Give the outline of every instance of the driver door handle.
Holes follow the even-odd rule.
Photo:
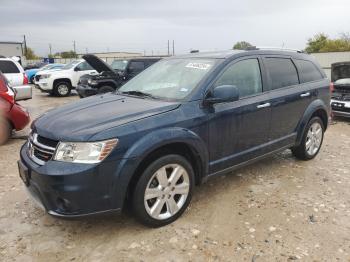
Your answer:
[[[300,97],[306,97],[310,96],[310,92],[308,92],[300,94]]]
[[[267,103],[261,104],[260,103],[257,107],[258,109],[263,108],[270,107],[271,105],[268,101]]]

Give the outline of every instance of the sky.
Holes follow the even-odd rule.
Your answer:
[[[106,0],[102,1],[90,0],[0,0],[0,41],[21,41],[26,34],[27,45],[33,49],[37,55],[48,56],[50,43],[53,53],[73,49],[73,41],[76,41],[76,49],[78,53],[116,51],[140,52],[148,55],[167,54],[167,41],[175,40],[175,54],[187,53],[194,48],[202,51],[225,50],[232,48],[233,44],[238,41],[247,41],[256,46],[281,47],[300,49],[304,48],[308,39],[317,33],[323,32],[333,38],[350,31],[350,0],[283,0],[215,0],[156,0]]]

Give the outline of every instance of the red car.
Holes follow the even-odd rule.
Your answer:
[[[10,87],[7,80],[4,75],[0,71],[0,145],[4,144],[7,141],[11,134],[12,130],[16,130],[18,131],[23,129],[30,121],[29,112],[28,114],[27,110],[20,105],[16,103],[15,98],[16,95],[14,90]]]

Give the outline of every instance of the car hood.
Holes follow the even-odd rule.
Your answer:
[[[94,55],[90,54],[86,54],[88,55],[83,55],[82,58],[92,67],[99,73],[104,72],[111,72],[114,74],[116,74],[112,67],[110,66],[102,60]]]
[[[128,96],[123,96],[113,93],[109,93],[101,96],[94,96],[82,99],[77,102],[71,103],[48,112],[36,120],[32,128],[41,136],[55,140],[62,141],[88,141],[92,136],[108,129],[127,124],[141,119],[173,110],[180,105],[178,102],[167,102],[158,100],[146,99]]]

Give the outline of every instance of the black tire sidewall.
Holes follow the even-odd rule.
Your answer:
[[[317,156],[322,146],[324,137],[324,130],[325,132],[323,121],[318,117],[313,117],[309,122],[305,130],[302,141],[301,145],[304,151],[305,158],[309,160],[310,159],[312,159]],[[313,155],[308,154],[307,150],[306,149],[306,141],[308,132],[312,124],[314,123],[317,122],[321,125],[322,131],[322,136],[321,143],[316,153]]]
[[[54,90],[54,94],[59,97],[65,97],[70,95],[71,91],[71,86],[69,82],[67,81],[60,81],[56,83],[55,82]],[[68,90],[67,94],[63,95],[61,95],[58,91],[58,86],[60,85],[63,84],[67,85],[68,89]]]
[[[187,159],[182,156],[174,154],[169,154],[171,155],[166,155],[157,159],[148,166],[142,174],[135,186],[132,196],[132,208],[135,215],[138,220],[142,223],[147,226],[154,227],[158,227],[166,225],[174,221],[183,214],[190,202],[192,197],[194,186],[195,181],[193,168]],[[186,201],[180,210],[173,216],[167,219],[163,220],[158,220],[151,217],[147,212],[144,205],[144,194],[149,181],[156,171],[163,166],[168,164],[178,164],[185,168],[189,176],[190,184],[189,193],[187,197]]]

